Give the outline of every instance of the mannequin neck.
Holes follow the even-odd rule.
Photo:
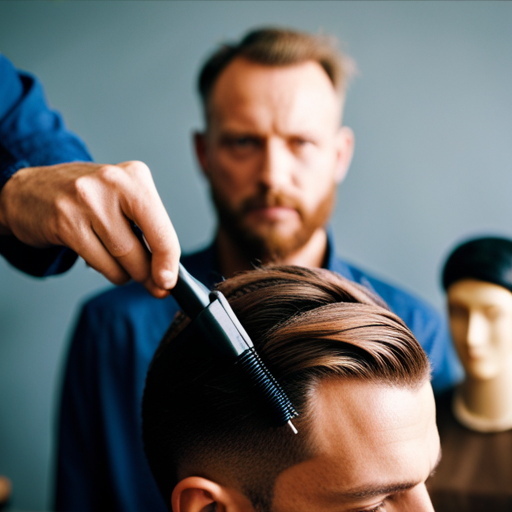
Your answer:
[[[219,227],[216,238],[217,255],[222,275],[227,278],[232,277],[236,272],[253,269],[256,260],[250,261],[246,257],[237,244],[233,241],[222,227]],[[295,265],[306,267],[317,268],[321,267],[325,258],[327,247],[327,235],[325,229],[319,228],[313,234],[307,243],[298,250],[279,261],[273,261],[272,264]],[[262,261],[263,265],[270,262]]]

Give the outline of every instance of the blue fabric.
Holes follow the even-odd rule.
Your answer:
[[[43,88],[37,78],[32,75],[18,71],[6,57],[0,54],[0,193],[7,180],[16,172],[24,167],[45,166],[74,161],[92,161],[87,149],[81,140],[65,127],[63,120],[59,113],[50,109],[46,102]],[[77,257],[75,253],[69,249],[61,247],[53,247],[41,249],[30,247],[11,236],[0,236],[0,252],[8,261],[19,269],[34,276],[45,276],[63,272],[72,266]]]
[[[64,380],[60,420],[56,504],[56,511],[134,511],[165,511],[166,507],[153,480],[143,452],[140,421],[140,406],[146,372],[155,350],[178,309],[173,297],[162,300],[153,299],[140,284],[132,283],[123,287],[111,289],[87,302],[82,309],[71,346]],[[450,343],[445,326],[436,312],[421,300],[395,287],[375,278],[337,258],[331,240],[325,267],[375,290],[409,326],[430,356],[434,372],[434,385],[438,391],[452,385],[456,377],[450,362]],[[203,251],[183,258],[184,265],[195,277],[210,287],[221,278],[215,271],[214,248],[210,247]]]

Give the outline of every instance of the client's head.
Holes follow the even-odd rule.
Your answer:
[[[223,359],[184,316],[177,316],[163,340],[149,369],[143,401],[143,434],[146,453],[154,476],[169,509],[175,512],[271,512],[433,510],[424,483],[438,462],[440,446],[435,421],[435,408],[429,380],[430,370],[427,357],[407,327],[370,292],[328,271],[285,266],[260,269],[235,276],[218,285],[250,336],[260,356],[286,392],[300,415],[294,421],[299,433],[295,436],[289,428],[274,426],[266,408],[234,364]]]

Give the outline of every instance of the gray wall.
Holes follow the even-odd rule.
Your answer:
[[[350,90],[345,120],[356,132],[357,146],[351,170],[339,193],[338,205],[333,224],[340,254],[442,306],[438,280],[439,263],[456,240],[477,233],[511,234],[512,146],[512,2],[290,2],[147,2],[4,2],[0,2],[0,49],[19,67],[36,73],[44,82],[50,103],[64,113],[69,125],[84,137],[97,161],[144,160],[152,169],[157,185],[186,251],[207,242],[214,226],[213,214],[190,147],[191,131],[201,126],[194,85],[198,65],[215,43],[241,35],[247,28],[260,24],[278,24],[335,34],[358,63],[361,72]],[[71,326],[81,300],[109,284],[79,262],[68,275],[40,282],[22,275],[0,260],[0,472],[13,478],[15,491],[13,510],[41,510],[50,508],[57,391]]]

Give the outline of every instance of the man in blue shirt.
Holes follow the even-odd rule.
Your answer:
[[[196,151],[201,168],[209,182],[219,221],[213,243],[203,251],[184,257],[183,264],[194,276],[208,286],[239,271],[250,269],[256,264],[282,263],[313,267],[325,267],[373,290],[406,322],[429,356],[433,370],[433,386],[439,390],[452,384],[455,377],[450,362],[448,333],[438,314],[421,300],[348,264],[337,257],[327,226],[334,202],[336,185],[343,180],[351,161],[354,139],[352,131],[340,124],[346,83],[350,75],[351,64],[347,57],[339,54],[328,39],[290,31],[262,29],[251,32],[240,43],[222,46],[204,65],[198,82],[204,108],[206,130],[195,135]],[[136,282],[111,290],[89,301],[82,310],[70,350],[63,391],[60,426],[56,510],[80,511],[119,510],[127,511],[166,510],[165,505],[152,478],[142,449],[140,419],[140,404],[147,367],[158,344],[178,309],[172,297],[158,302]]]
[[[90,265],[116,284],[121,284],[131,278],[143,284],[156,297],[166,297],[176,278],[179,255],[179,245],[171,223],[156,190],[148,168],[142,162],[126,162],[116,165],[93,164],[84,143],[66,128],[60,115],[48,107],[41,84],[34,76],[16,70],[6,57],[0,54],[0,253],[12,264],[24,272],[40,277],[64,272],[72,266],[78,254]],[[132,232],[127,218],[143,228],[147,239],[151,241],[155,256],[151,262]]]

